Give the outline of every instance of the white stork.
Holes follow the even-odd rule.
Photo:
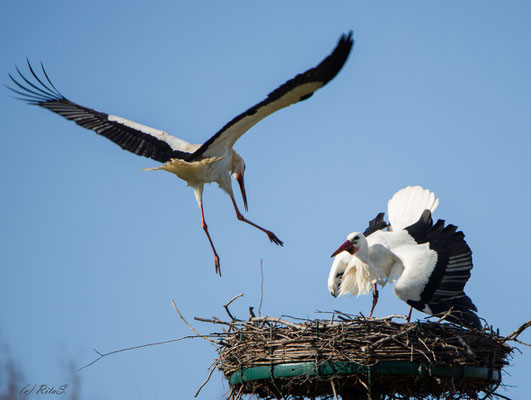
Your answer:
[[[336,257],[330,271],[328,286],[333,296],[346,294],[350,292],[354,295],[366,294],[374,290],[373,304],[370,315],[371,316],[377,301],[377,284],[384,285],[387,281],[396,282],[394,288],[396,296],[418,310],[431,315],[442,315],[451,310],[446,319],[463,325],[480,329],[482,324],[475,312],[477,308],[463,291],[472,269],[472,252],[464,239],[464,234],[453,225],[445,225],[445,220],[438,220],[434,225],[431,216],[432,212],[437,208],[438,202],[433,193],[418,186],[410,187],[398,191],[388,203],[389,226],[384,222],[382,213],[369,223],[369,228],[363,233],[354,232],[348,235],[346,241],[331,255]],[[389,231],[382,231],[387,226]]]
[[[204,216],[202,198],[204,184],[216,182],[231,198],[238,220],[248,223],[266,233],[270,241],[278,245],[283,245],[282,241],[272,232],[259,226],[245,218],[239,211],[234,196],[230,179],[231,175],[238,181],[242,195],[244,206],[247,211],[247,202],[244,181],[245,164],[242,157],[233,149],[235,142],[256,123],[278,110],[307,99],[316,91],[336,76],[346,61],[353,45],[352,32],[341,37],[334,51],[315,67],[294,77],[269,94],[267,98],[236,117],[229,122],[202,145],[189,143],[165,132],[142,125],[126,119],[84,107],[65,98],[53,85],[41,62],[41,68],[47,83],[36,74],[28,61],[29,70],[36,81],[30,82],[17,67],[17,72],[27,85],[22,84],[9,74],[10,78],[22,91],[8,87],[30,104],[41,106],[62,116],[109,139],[124,149],[138,155],[149,157],[164,164],[147,170],[165,170],[175,174],[193,188],[200,210],[202,227],[206,234],[214,254],[216,272],[221,275],[219,258],[207,228]]]

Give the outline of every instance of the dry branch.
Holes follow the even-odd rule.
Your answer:
[[[529,320],[523,324],[513,332],[506,337],[504,341],[516,341],[519,343],[524,344],[529,346],[529,344],[522,342],[518,341],[517,338],[521,333],[529,327],[531,326],[531,320]]]

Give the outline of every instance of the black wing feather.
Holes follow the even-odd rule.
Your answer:
[[[374,219],[369,222],[369,226],[363,233],[365,237],[366,237],[375,232],[383,229],[387,227],[388,223],[384,221],[384,217],[385,213],[379,213]]]
[[[246,117],[254,115],[263,107],[279,99],[301,85],[308,83],[321,82],[323,86],[335,77],[341,69],[346,61],[353,45],[352,32],[347,35],[342,35],[334,51],[318,65],[298,75],[285,83],[270,93],[267,98],[231,120],[209,139],[197,150],[192,155],[192,160],[201,158],[204,152],[221,136],[237,123]],[[307,99],[313,95],[313,92],[304,95],[295,102],[299,102]]]
[[[426,304],[434,315],[441,315],[452,309],[454,311],[446,319],[450,321],[474,327],[480,329],[481,325],[479,318],[474,312],[478,309],[464,292],[464,287],[470,276],[470,272],[473,267],[472,258],[472,252],[465,240],[463,232],[458,231],[455,225],[445,225],[445,220],[438,220],[434,225],[429,210],[425,210],[418,221],[410,226],[405,228],[418,244],[429,243],[429,248],[437,252],[437,261],[435,267],[430,276],[428,282],[420,296],[420,301],[407,301],[410,305],[422,311]]]
[[[117,144],[123,149],[138,155],[147,157],[163,163],[168,161],[172,158],[188,159],[192,153],[175,150],[165,141],[142,131],[108,119],[109,115],[80,105],[65,98],[53,85],[41,63],[42,70],[50,86],[46,85],[36,74],[28,60],[28,66],[31,73],[40,86],[26,78],[16,66],[16,69],[21,78],[29,87],[24,85],[9,74],[11,79],[22,91],[4,85],[9,89],[23,98],[27,103],[45,108],[68,119],[85,128],[92,130]]]

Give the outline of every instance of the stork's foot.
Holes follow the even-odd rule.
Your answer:
[[[220,261],[218,256],[216,253],[215,258],[215,273],[219,275],[221,277]]]
[[[281,246],[283,246],[283,242],[279,239],[278,238],[273,232],[269,231],[265,231],[265,232],[268,236],[268,237],[271,242]]]
[[[272,232],[259,226],[252,222],[246,219],[239,211],[233,198],[233,202],[238,220],[245,222],[266,233],[270,241],[278,245],[283,246],[283,242]]]

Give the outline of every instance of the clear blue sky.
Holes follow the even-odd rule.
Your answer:
[[[206,187],[204,197],[207,222],[221,257],[223,278],[217,277],[192,190],[169,173],[140,171],[158,163],[123,151],[114,144],[51,113],[11,98],[7,89],[0,91],[1,124],[0,337],[25,373],[24,383],[64,384],[68,360],[80,366],[94,359],[93,347],[102,352],[190,334],[169,303],[173,298],[189,321],[195,316],[226,318],[222,305],[237,293],[245,293],[232,307],[234,313],[246,318],[248,305],[258,306],[260,285],[259,262],[264,259],[264,314],[315,317],[315,310],[369,311],[371,297],[333,299],[326,289],[331,254],[351,231],[361,231],[399,188],[418,184],[433,190],[442,201],[435,216],[460,226],[474,252],[474,268],[466,290],[484,318],[506,335],[530,317],[529,225],[531,120],[531,7],[527,1],[379,1],[337,1],[332,4],[307,0],[256,2],[24,1],[0,2],[0,81],[6,82],[16,63],[23,68],[26,55],[34,62],[43,61],[58,90],[80,104],[164,130],[194,143],[201,143],[233,117],[259,101],[278,85],[318,63],[332,50],[341,33],[354,29],[356,46],[339,76],[307,101],[281,111],[258,124],[237,143],[236,149],[245,157],[250,219],[274,231],[286,243],[282,249],[270,243],[264,234],[236,220],[229,197],[213,185]],[[83,399],[192,398],[217,354],[207,342],[193,340],[125,353],[105,359],[80,373]],[[510,387],[501,394],[518,399],[528,398],[531,354],[523,345],[503,379]],[[407,313],[407,307],[386,287],[375,314]],[[200,398],[220,400],[229,388],[220,373],[216,372]],[[205,334],[213,327],[194,323]],[[531,341],[529,331],[521,339]]]

